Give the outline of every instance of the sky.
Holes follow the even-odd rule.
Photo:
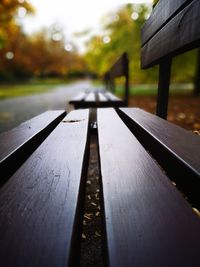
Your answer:
[[[26,32],[29,33],[40,30],[43,27],[49,27],[54,24],[56,24],[60,26],[64,32],[66,43],[74,42],[80,51],[80,52],[84,52],[84,43],[88,37],[77,38],[74,35],[75,32],[81,32],[87,29],[93,30],[90,33],[98,33],[101,31],[100,26],[100,22],[102,17],[106,14],[114,11],[118,9],[122,5],[128,3],[152,3],[152,0],[128,0],[130,1],[122,0],[55,0],[28,0],[34,7],[37,13],[33,16],[27,16],[23,18],[22,23]]]

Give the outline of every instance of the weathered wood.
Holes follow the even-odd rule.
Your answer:
[[[190,266],[196,267],[199,266],[199,258],[198,253],[200,245],[200,220],[193,212],[188,204],[176,189],[158,166],[120,119],[113,109],[106,109],[102,110],[98,109],[98,132],[102,187],[103,200],[105,215],[106,238],[108,255],[108,262],[109,266],[161,266],[165,267]]]
[[[65,118],[40,146],[18,170],[0,190],[0,258],[1,266],[25,266],[50,266],[72,266],[74,262],[78,258],[76,246],[79,239],[80,223],[79,219],[84,187],[88,155],[88,110],[82,111],[73,111]]]
[[[166,121],[156,116],[136,108],[126,109],[128,108],[123,108],[119,114],[127,125],[142,144],[156,159],[170,177],[186,195],[196,208],[200,208],[200,149],[199,151],[200,143],[200,139],[199,137],[184,129]]]
[[[157,97],[157,105],[156,114],[160,117],[164,119],[167,119],[168,104],[169,92],[170,81],[171,67],[171,59],[165,59],[160,63],[159,70],[158,92]]]
[[[158,63],[163,58],[167,56],[171,57],[200,46],[200,26],[199,28],[200,20],[200,15],[199,17],[200,9],[200,0],[194,0],[188,5],[171,20],[145,44],[142,48],[141,52],[142,52],[141,56],[142,62],[141,61],[142,68],[146,68],[154,65]]]
[[[156,6],[152,11],[151,15],[142,28],[142,46],[151,39],[151,37],[157,33],[162,27],[178,13],[187,5],[192,2],[191,1],[191,0],[164,0],[159,0],[158,4]]]
[[[62,119],[66,113],[65,111],[48,111],[34,118],[23,123],[19,126],[11,130],[0,135],[0,174],[1,172],[0,184],[3,184],[11,174],[15,172],[16,170],[25,160],[40,144],[56,126]]]

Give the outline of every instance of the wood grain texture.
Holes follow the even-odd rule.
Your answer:
[[[64,111],[48,111],[36,117],[23,123],[19,126],[11,130],[0,135],[0,167],[1,179],[0,183],[2,183],[2,175],[5,174],[4,178],[9,176],[36,148],[56,126],[67,113]]]
[[[199,28],[200,20],[200,15],[199,17],[200,9],[200,0],[194,0],[188,5],[179,13],[171,20],[157,33],[142,47],[141,52],[141,64],[142,68],[146,68],[158,64],[159,61],[165,57],[171,57],[200,46],[200,26]]]
[[[14,266],[72,266],[74,258],[71,257],[74,251],[80,224],[79,217],[79,209],[81,205],[85,174],[87,168],[88,138],[88,126],[89,114],[88,110],[73,111],[65,118],[41,145],[18,170],[0,190],[0,265],[5,267]],[[74,255],[76,259],[79,256]]]
[[[144,149],[133,135],[127,128],[113,109],[98,109],[98,130],[100,161],[102,182],[102,187],[104,199],[105,221],[108,255],[108,265],[116,267],[121,266],[152,267],[159,266],[168,267],[199,266],[199,258],[198,253],[200,245],[200,221],[187,203],[154,161]]]
[[[122,108],[120,114],[120,115],[137,137],[138,139],[146,148],[158,161],[172,178],[173,180],[177,182],[193,203],[199,208],[200,206],[200,138],[192,133],[184,129],[166,121],[152,114],[136,108]]]
[[[159,0],[158,4],[156,6],[153,10],[148,20],[147,20],[142,28],[142,46],[156,33],[170,20],[172,19],[174,15],[178,13],[187,5],[193,1],[194,0]]]

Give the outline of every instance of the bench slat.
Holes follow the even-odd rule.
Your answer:
[[[160,59],[169,56],[174,56],[183,52],[200,46],[200,26],[199,28],[200,20],[200,15],[199,17],[200,9],[200,0],[194,0],[179,13],[171,20],[151,39],[142,48],[141,52],[142,68],[146,68],[154,65],[158,63]]]
[[[159,30],[163,27],[163,25],[167,23],[168,20],[172,19],[172,17],[176,14],[188,4],[192,1],[184,0],[177,0],[173,1],[169,0],[159,0],[158,4],[156,6],[153,10],[148,20],[147,20],[142,28],[142,46]]]
[[[3,173],[5,179],[24,161],[27,156],[31,154],[34,150],[44,139],[56,126],[61,120],[65,116],[66,112],[64,111],[48,111],[36,117],[23,123],[19,126],[11,130],[0,135],[0,169],[1,177]],[[2,177],[0,183],[3,183]]]
[[[69,103],[72,104],[75,102],[80,101],[82,101],[87,95],[88,94],[84,92],[80,92],[77,96],[73,97],[72,100],[71,99]]]
[[[98,101],[101,102],[106,102],[109,100],[106,98],[106,94],[100,93],[98,93]]]
[[[127,53],[126,52],[122,54],[122,55],[115,63],[110,69],[108,73],[109,77],[109,78],[113,79],[114,78],[120,77],[124,75],[126,76],[127,75],[128,61],[127,57]]]
[[[98,109],[98,133],[103,196],[104,200],[105,220],[107,244],[109,266],[167,266],[191,266],[195,267],[199,266],[199,259],[198,252],[200,245],[200,220],[193,212],[191,208],[154,161],[124,124],[113,109]]]
[[[96,100],[95,92],[91,92],[86,96],[85,101],[86,102],[95,102]]]
[[[113,94],[109,92],[106,92],[105,94],[108,98],[109,100],[114,101],[122,101],[122,100]]]
[[[182,188],[196,205],[200,208],[200,139],[199,137],[184,129],[166,121],[154,115],[137,108],[122,108],[120,114],[124,120],[140,141],[160,163],[164,167],[167,172]]]
[[[1,266],[60,266],[72,266],[71,257],[73,252],[76,244],[77,236],[79,232],[79,209],[83,202],[84,180],[87,166],[88,140],[88,128],[89,114],[88,110],[78,110],[71,113],[65,118],[40,146],[7,182],[0,190],[0,252]]]

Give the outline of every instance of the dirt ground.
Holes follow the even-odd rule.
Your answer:
[[[168,115],[168,119],[169,121],[178,125],[186,129],[193,131],[200,131],[200,97],[188,96],[171,96],[169,100]],[[132,107],[139,107],[143,109],[152,113],[155,113],[156,107],[156,97],[152,96],[135,96],[130,98],[129,102],[129,106]]]

